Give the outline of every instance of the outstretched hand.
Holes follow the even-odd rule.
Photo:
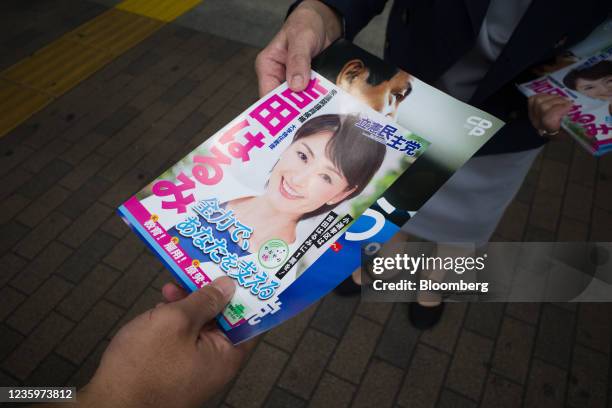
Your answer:
[[[154,308],[138,316],[121,328],[108,347],[92,380],[79,394],[79,402],[85,406],[104,407],[197,407],[217,392],[235,376],[252,346],[250,342],[235,347],[216,326],[215,316],[223,310],[235,291],[235,285],[232,279],[223,276],[204,288],[190,294],[172,284],[166,284],[162,291],[164,298],[170,303],[160,303]]]

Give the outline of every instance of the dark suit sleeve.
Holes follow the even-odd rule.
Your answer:
[[[383,11],[387,0],[320,0],[325,4],[332,8],[344,18],[344,34],[345,38],[352,40],[370,21],[374,17]],[[291,6],[290,11],[301,2],[297,1]]]

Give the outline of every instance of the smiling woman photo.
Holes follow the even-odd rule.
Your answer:
[[[608,102],[607,107],[607,115],[612,115],[612,61],[608,60],[604,60],[585,68],[579,68],[571,70],[563,79],[564,85],[588,97]]]
[[[303,124],[296,133],[291,145],[283,152],[272,169],[264,191],[261,195],[238,198],[230,201],[225,204],[227,210],[232,210],[241,222],[252,227],[254,232],[250,239],[250,252],[256,252],[261,244],[272,238],[280,239],[291,245],[296,241],[296,225],[302,220],[328,212],[343,202],[360,194],[381,166],[385,155],[386,146],[362,135],[362,130],[355,126],[359,118],[352,115],[324,114],[311,119]]]

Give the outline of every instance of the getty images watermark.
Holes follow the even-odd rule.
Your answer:
[[[612,243],[560,243],[556,242],[504,243],[492,243],[482,246],[460,243],[419,243],[387,244],[381,250],[380,245],[366,245],[362,252],[362,293],[364,301],[414,301],[425,294],[441,296],[448,300],[463,301],[537,302],[542,301],[612,301]]]

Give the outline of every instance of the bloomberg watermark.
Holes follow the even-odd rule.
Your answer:
[[[612,301],[612,243],[544,242],[526,242],[490,243],[484,246],[478,246],[462,243],[433,243],[412,242],[388,244],[373,253],[366,248],[362,252],[362,293],[364,301],[414,301],[422,295],[443,297],[455,301],[543,302],[558,301],[574,301],[603,302]]]

